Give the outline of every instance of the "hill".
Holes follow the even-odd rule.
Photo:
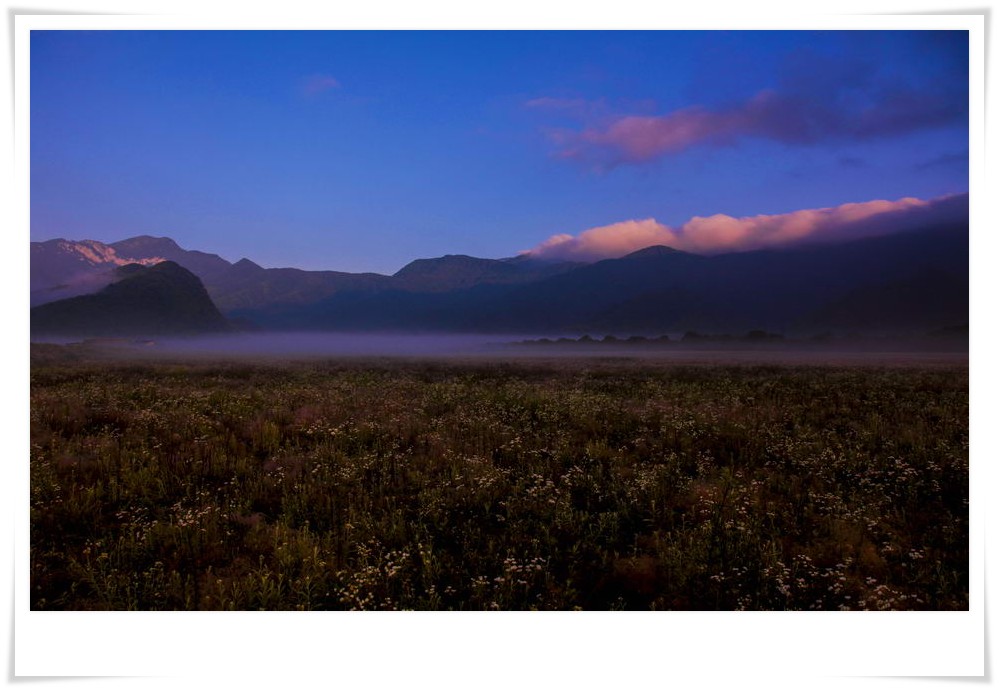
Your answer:
[[[226,331],[233,329],[212,302],[198,277],[171,260],[148,267],[134,264],[121,267],[117,272],[115,281],[94,294],[69,298],[41,305],[31,310],[31,335],[96,336],[147,336],[180,335]]]

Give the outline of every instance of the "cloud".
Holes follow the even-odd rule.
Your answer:
[[[625,221],[606,226],[588,229],[576,236],[561,234],[553,236],[528,252],[532,255],[541,258],[574,259],[587,261],[606,258],[619,257],[642,248],[655,245],[666,245],[675,247],[679,244],[677,235],[672,229],[651,219]]]
[[[807,242],[833,242],[903,231],[933,223],[967,221],[967,195],[957,195],[927,201],[909,197],[893,201],[879,200],[845,204],[835,207],[802,210],[783,214],[734,217],[723,214],[692,218],[676,229],[652,219],[630,220],[586,230],[577,235],[561,234],[553,236],[525,253],[538,258],[587,261],[620,257],[648,246],[663,245],[699,254],[715,254],[785,246]]]
[[[713,106],[694,104],[665,113],[605,112],[596,117],[582,109],[579,99],[539,98],[526,104],[540,112],[551,111],[576,115],[577,126],[547,131],[558,158],[572,159],[604,171],[623,164],[640,164],[677,154],[692,148],[731,146],[748,137],[800,146],[839,141],[862,142],[967,121],[968,105],[967,75],[958,71],[901,79],[870,61],[839,59],[803,53],[790,58],[774,87],[760,89],[747,98]]]
[[[741,127],[735,114],[714,113],[699,107],[690,107],[662,116],[626,116],[617,118],[604,127],[586,129],[576,134],[563,132],[560,137],[563,144],[562,157],[589,159],[612,166],[623,162],[638,163],[680,152],[697,144],[721,145],[732,142]]]
[[[576,131],[563,130],[552,140],[558,148],[557,156],[583,160],[608,168],[627,163],[642,163],[678,153],[697,146],[731,146],[743,138],[755,137],[793,145],[811,145],[827,140],[860,141],[901,134],[955,122],[965,113],[964,103],[910,90],[900,88],[881,95],[876,102],[866,106],[853,106],[837,101],[812,100],[773,90],[763,90],[741,104],[713,110],[698,105],[655,116],[621,115],[605,124]]]
[[[341,85],[337,79],[329,75],[323,74],[316,74],[305,78],[302,83],[302,93],[308,96],[314,96],[329,90],[339,88]]]

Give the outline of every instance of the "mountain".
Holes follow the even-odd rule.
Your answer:
[[[696,292],[694,285],[699,274],[711,260],[705,257],[663,246],[652,246],[617,259],[602,260],[538,282],[529,288],[519,288],[491,307],[488,318],[491,323],[515,330],[546,331],[553,327],[558,331],[586,331],[600,326],[612,329],[617,326],[601,316],[615,311],[618,306],[644,296],[672,294],[676,297]],[[661,305],[662,312],[673,314],[679,303]]]
[[[469,288],[477,285],[526,283],[569,270],[578,264],[566,262],[543,262],[524,257],[494,260],[457,255],[415,260],[392,276],[370,273],[354,273],[331,271],[309,271],[292,268],[264,268],[245,258],[233,264],[216,255],[182,248],[171,238],[144,235],[109,244],[88,240],[78,242],[58,240],[32,244],[31,279],[33,305],[96,291],[112,282],[115,268],[128,263],[151,264],[165,260],[173,261],[199,277],[216,305],[224,312],[239,310],[280,310],[298,305],[313,304],[339,293],[373,293],[383,291],[446,292]]]
[[[547,263],[526,261],[520,258],[502,259],[485,259],[462,255],[446,255],[436,259],[418,259],[408,264],[392,276],[396,279],[393,287],[397,289],[428,293],[460,290],[483,284],[502,284],[527,283],[564,272],[579,265],[565,262]]]
[[[174,240],[166,237],[155,237],[144,235],[109,244],[111,248],[120,256],[133,258],[140,261],[154,259],[169,260],[174,262],[195,274],[207,285],[224,275],[232,265],[217,255],[193,250],[182,249]]]
[[[320,301],[291,308],[234,310],[232,314],[268,328],[335,330],[429,330],[552,334],[593,332],[649,335],[687,330],[739,333],[755,329],[805,335],[827,329],[862,328],[877,331],[900,329],[925,331],[968,323],[968,226],[946,225],[842,243],[744,252],[706,257],[663,247],[646,248],[626,256],[573,267],[532,281],[516,283],[484,282],[443,291],[425,264],[418,264],[424,292],[394,288],[364,293],[346,290]],[[489,264],[453,260],[468,274],[493,269]]]
[[[232,264],[218,256],[181,248],[171,239],[142,236],[110,244],[59,240],[32,244],[32,304],[67,291],[95,291],[111,282],[120,266],[132,260],[147,264],[166,257],[200,277],[210,298],[227,317],[265,329],[308,330],[401,330],[547,334],[595,333],[656,335],[669,332],[739,333],[756,329],[802,336],[827,330],[930,331],[968,323],[968,223],[937,222],[921,228],[842,242],[704,256],[661,246],[647,247],[620,258],[586,264],[546,261],[527,255],[504,259],[484,259],[461,255],[415,260],[391,276],[262,267],[246,258]]]
[[[170,260],[194,273],[204,282],[209,282],[223,275],[232,265],[217,255],[181,249],[172,239],[147,236],[139,236],[118,242],[107,244],[92,240],[74,241],[59,239],[31,244],[31,258],[30,275],[32,306],[72,296],[93,293],[115,280],[117,268],[129,264],[150,265]]]
[[[372,273],[356,274],[332,271],[309,271],[292,268],[277,268],[265,269],[247,260],[242,260],[230,267],[228,271],[213,280],[206,281],[206,287],[220,308],[225,312],[246,308],[265,309],[274,307],[279,308],[302,304],[314,303],[344,290],[364,292],[378,290],[388,286],[391,281],[390,277]]]
[[[31,305],[35,305],[77,295],[93,293],[112,282],[117,268],[130,263],[151,264],[161,261],[165,258],[151,254],[139,259],[119,254],[114,247],[92,240],[74,241],[56,239],[43,242],[31,243],[30,264]]]
[[[31,308],[31,335],[98,336],[139,336],[174,335],[230,331],[231,327],[212,302],[198,277],[171,260],[150,266],[130,264],[119,267],[114,281],[94,294],[68,298]]]
[[[926,331],[926,324],[936,325],[936,330],[952,328],[966,322],[969,308],[968,275],[924,266],[901,278],[885,282],[880,281],[863,285],[803,317],[802,324],[853,331]]]
[[[947,225],[892,235],[854,240],[841,244],[752,251],[706,257],[659,249],[643,250],[619,259],[599,262],[512,292],[486,318],[504,325],[518,320],[520,328],[573,331],[598,330],[631,333],[696,330],[739,332],[757,328],[787,333],[815,327],[831,328],[838,325],[809,318],[872,283],[906,281],[914,271],[934,270],[950,275],[966,296],[968,287],[968,227]],[[901,301],[908,300],[913,324],[933,328],[967,322],[967,302],[949,301],[947,310],[927,310],[921,293],[902,294]]]
[[[62,239],[31,243],[31,302],[33,306],[77,295],[93,293],[112,282],[117,268],[130,263],[149,265],[169,260],[195,274],[203,283],[213,301],[223,311],[239,308],[315,302],[344,289],[357,290],[377,289],[391,281],[390,277],[373,274],[356,274],[328,271],[305,271],[297,269],[265,269],[245,258],[234,265],[215,254],[183,249],[173,239],[143,235],[108,244],[90,240],[70,241]]]

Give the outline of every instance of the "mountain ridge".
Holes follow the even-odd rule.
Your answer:
[[[264,328],[327,330],[409,329],[555,333],[597,330],[654,334],[665,330],[775,330],[897,326],[943,328],[967,321],[968,249],[968,225],[951,223],[829,244],[808,244],[705,256],[658,243],[615,258],[586,263],[545,260],[523,255],[496,260],[457,254],[413,260],[392,275],[262,267],[246,257],[232,264],[217,255],[184,249],[167,237],[138,236],[106,245],[95,241],[81,242],[79,247],[64,239],[32,244],[32,286],[47,280],[64,280],[58,268],[70,267],[70,287],[48,286],[48,298],[70,289],[93,293],[112,282],[115,269],[132,254],[148,254],[137,260],[148,265],[164,254],[199,277],[211,300],[229,317]],[[942,282],[939,297],[909,275],[924,266]],[[45,252],[55,252],[55,268],[45,265]]]
[[[966,227],[944,226],[891,235],[859,239],[832,246],[770,249],[711,256],[655,249],[584,265],[556,275],[521,284],[483,284],[455,290],[420,293],[392,290],[367,293],[343,292],[309,305],[281,309],[235,310],[233,314],[268,328],[322,330],[424,329],[429,330],[552,334],[589,332],[654,334],[691,329],[712,332],[760,329],[788,333],[809,329],[822,330],[828,326],[806,317],[876,281],[904,281],[912,270],[925,264],[951,276],[944,300],[931,311],[922,309],[915,294],[908,328],[930,330],[968,322],[968,294],[953,287],[968,284],[968,237]],[[850,328],[849,320],[837,318],[837,328]],[[888,328],[892,322],[887,314],[883,324]]]
[[[526,282],[567,270],[578,264],[570,262],[515,261],[456,255],[416,259],[392,275],[292,268],[265,268],[245,257],[232,264],[218,255],[180,247],[172,238],[141,235],[110,243],[88,240],[76,242],[62,239],[31,243],[32,306],[96,291],[112,282],[114,267],[127,263],[150,264],[165,260],[173,261],[196,274],[201,279],[213,300],[222,311],[251,307],[304,304],[321,300],[340,292],[374,292],[386,290],[400,290],[420,292],[445,292],[485,283],[509,284]],[[63,243],[57,247],[63,254],[73,255],[73,262],[54,254],[57,246],[50,243]],[[91,256],[96,260],[81,264],[80,257]]]

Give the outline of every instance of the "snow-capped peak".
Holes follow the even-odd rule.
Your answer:
[[[75,242],[63,241],[59,243],[60,249],[66,252],[76,254],[86,261],[93,265],[112,264],[118,266],[135,263],[143,265],[152,265],[164,261],[163,257],[141,258],[131,258],[119,256],[115,249],[101,242],[92,240],[84,240]]]

